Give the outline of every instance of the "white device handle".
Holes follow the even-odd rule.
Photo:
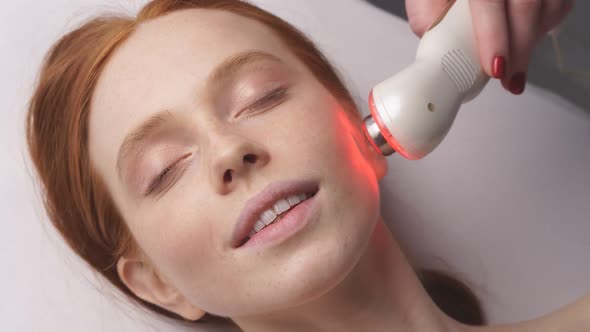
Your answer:
[[[457,0],[450,2],[447,8],[423,36],[417,50],[416,61],[431,59],[439,59],[444,71],[449,75],[460,92],[464,94],[464,103],[474,98],[482,91],[489,79],[480,64],[469,4],[469,0]]]
[[[461,104],[475,98],[490,79],[480,66],[472,24],[468,0],[458,0],[451,3],[442,15],[424,35],[419,45],[414,63],[394,76],[375,86],[369,97],[369,102],[372,116],[365,121],[366,132],[376,147],[385,155],[391,154],[394,150],[408,159],[421,159],[436,148],[444,138],[450,129]]]

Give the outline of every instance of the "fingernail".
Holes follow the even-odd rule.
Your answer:
[[[502,56],[495,56],[493,60],[492,67],[492,71],[493,77],[499,79],[503,79],[505,75],[505,71],[506,65],[505,58]]]
[[[514,74],[511,79],[509,85],[509,89],[513,94],[518,95],[522,94],[523,93],[525,89],[526,79],[526,73],[522,72],[517,72],[519,73]]]

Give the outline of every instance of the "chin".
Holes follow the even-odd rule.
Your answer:
[[[284,307],[303,304],[318,298],[334,289],[348,276],[358,263],[367,248],[374,229],[378,223],[379,213],[375,212],[361,216],[355,216],[359,219],[352,219],[350,215],[344,221],[343,227],[337,227],[334,223],[314,235],[307,245],[289,260],[286,265],[281,266],[283,278],[280,283],[282,287],[279,292],[272,294],[277,299],[282,296]],[[364,224],[358,220],[365,220]]]

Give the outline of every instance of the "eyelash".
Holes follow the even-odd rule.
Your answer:
[[[273,90],[261,98],[256,101],[244,110],[249,110],[263,107],[267,105],[272,102],[280,100],[284,97],[287,91],[287,87],[280,87]],[[175,168],[176,164],[185,159],[191,154],[187,154],[182,157],[178,160],[168,166],[163,170],[151,181],[147,190],[145,196],[152,194],[155,190],[159,188],[161,183],[167,178],[171,171]],[[249,114],[243,118],[247,118],[255,114]]]
[[[182,161],[191,155],[190,153],[184,155],[176,161],[168,166],[163,170],[151,181],[145,194],[145,196],[152,194],[155,190],[159,188],[161,183],[165,180],[178,163]]]
[[[256,101],[252,104],[244,109],[244,111],[258,108],[259,109],[268,105],[279,101],[284,98],[287,92],[287,88],[283,86],[270,91],[270,92],[261,98]],[[252,114],[249,114],[243,117],[248,118],[252,116],[258,114],[256,113]]]

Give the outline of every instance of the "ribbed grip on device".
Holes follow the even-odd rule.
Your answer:
[[[442,65],[443,69],[455,84],[460,93],[464,93],[472,87],[476,79],[476,70],[474,65],[464,53],[460,50],[451,50],[442,57]]]

